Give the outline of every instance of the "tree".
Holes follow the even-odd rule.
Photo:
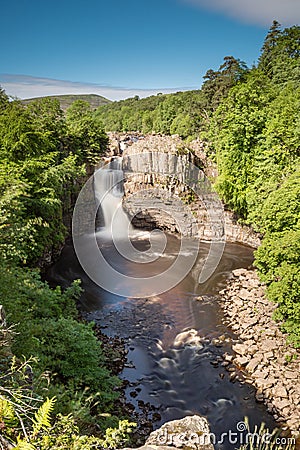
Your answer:
[[[1,88],[1,85],[0,87],[0,113],[7,107],[9,103],[9,99],[7,95],[4,90],[4,89]]]
[[[68,108],[66,116],[67,133],[68,137],[71,142],[70,145],[73,152],[79,156],[80,161],[87,161],[93,164],[97,163],[106,149],[108,144],[108,138],[104,130],[103,124],[100,118],[91,109],[89,103],[81,100],[77,100]]]
[[[259,271],[262,280],[267,283],[267,292],[268,298],[278,304],[278,309],[276,310],[275,317],[283,322],[282,329],[289,333],[289,339],[296,347],[300,348],[300,244],[300,227],[294,230],[288,230],[284,232],[267,233],[260,248],[256,251],[255,258],[255,264]]]
[[[0,140],[1,148],[0,152],[2,156],[16,162],[32,157],[47,153],[54,150],[53,142],[50,138],[50,133],[45,129],[37,129],[31,118],[28,110],[19,102],[15,101],[10,103],[4,110],[0,116]]]
[[[253,70],[248,74],[245,82],[239,83],[231,89],[227,97],[212,116],[208,137],[213,143],[219,174],[216,186],[226,204],[243,218],[247,218],[248,210],[248,199],[247,190],[252,179],[252,165],[256,147],[260,144],[261,135],[265,125],[266,117],[266,106],[274,94],[270,86],[269,80],[261,71]]]
[[[206,98],[206,107],[208,111],[215,111],[220,103],[225,98],[232,87],[239,81],[240,81],[248,70],[246,64],[242,61],[231,56],[225,56],[223,64],[219,67],[218,71],[208,70],[204,77],[205,82],[203,83],[202,90],[203,93]]]
[[[279,38],[282,34],[281,25],[278,21],[274,20],[269,30],[264,42],[259,60],[259,66],[267,75],[271,75],[272,71],[272,61],[274,54],[274,49],[276,48]]]
[[[295,26],[281,30],[281,26],[278,22],[274,21],[265,40],[261,55],[259,59],[259,67],[272,79],[278,84],[284,84],[290,81],[299,81],[300,77],[300,26]]]
[[[65,128],[65,123],[64,114],[60,106],[59,100],[47,97],[39,99],[33,101],[28,104],[27,109],[28,112],[33,125],[38,131],[44,132],[48,134],[49,138],[53,143],[53,147],[57,149],[57,150],[61,150],[61,142],[66,132]]]

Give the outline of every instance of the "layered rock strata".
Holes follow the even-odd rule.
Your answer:
[[[256,247],[260,244],[259,236],[249,227],[240,225],[232,213],[225,211],[217,195],[211,187],[208,177],[216,176],[216,170],[213,164],[206,159],[203,144],[199,141],[194,141],[188,145],[177,136],[167,136],[151,135],[138,138],[135,135],[133,140],[129,141],[123,154],[124,158],[125,181],[124,186],[125,195],[124,202],[124,208],[132,218],[133,225],[139,228],[150,229],[158,228],[208,241],[218,238],[225,239],[229,242],[237,242]]]

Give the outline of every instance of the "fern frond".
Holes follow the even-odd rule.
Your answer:
[[[36,450],[36,447],[35,447],[31,444],[25,440],[21,439],[18,437],[17,441],[17,445],[13,448],[16,450]]]
[[[54,397],[50,399],[48,397],[46,400],[41,406],[35,414],[35,418],[33,420],[33,436],[36,436],[42,429],[46,429],[50,428],[51,424],[50,423],[50,415],[54,407],[55,401],[56,403],[56,398]]]
[[[5,398],[1,396],[0,397],[0,421],[9,420],[13,419],[15,416],[15,412],[13,407],[11,403]]]

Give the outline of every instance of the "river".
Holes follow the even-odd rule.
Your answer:
[[[91,281],[79,264],[72,244],[70,241],[65,247],[58,262],[49,269],[47,276],[49,283],[68,286],[72,280],[80,278],[84,289],[80,302],[80,308],[87,320],[92,320],[99,324],[104,332],[109,335],[117,335],[125,339],[128,352],[128,362],[120,376],[130,381],[126,392],[127,398],[138,410],[140,405],[147,402],[155,406],[161,418],[154,423],[154,428],[158,428],[164,422],[193,414],[199,414],[207,417],[212,431],[219,439],[222,433],[236,432],[238,423],[247,415],[252,426],[264,422],[272,429],[275,425],[272,416],[268,414],[264,406],[255,401],[255,388],[240,381],[230,382],[230,374],[222,364],[224,352],[232,353],[231,344],[236,336],[224,325],[219,293],[233,269],[250,266],[253,260],[253,251],[247,247],[236,244],[226,244],[222,258],[212,277],[201,285],[197,282],[197,262],[202,261],[209,248],[209,244],[201,243],[195,270],[190,271],[184,279],[170,290],[154,297],[146,297],[134,298],[113,294],[104,290]],[[138,264],[121,257],[110,240],[99,234],[98,241],[101,250],[111,265],[129,275],[147,276],[165,269],[175,256],[179,246],[177,237],[167,235],[167,246],[163,257],[151,264]],[[149,250],[149,241],[147,233],[138,233],[132,243],[140,251]],[[224,443],[217,445],[217,448],[228,450],[236,447],[225,438]],[[189,243],[193,249],[193,239]]]

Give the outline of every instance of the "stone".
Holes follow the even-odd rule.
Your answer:
[[[233,355],[231,355],[227,353],[226,353],[222,356],[224,357],[224,361],[228,362],[228,363],[233,361],[233,357],[234,359]]]
[[[268,351],[270,352],[266,352],[264,355],[264,361],[269,362],[269,360],[273,359],[274,358],[274,354],[273,351]]]
[[[290,379],[296,379],[294,380],[298,379],[299,375],[299,373],[292,371],[285,371],[284,376],[285,374],[285,378]]]
[[[290,402],[287,400],[275,399],[273,402],[275,407],[280,411],[282,412],[284,409],[290,407]]]
[[[260,378],[256,379],[256,383],[257,387],[262,389],[264,390],[272,387],[276,383],[276,379],[274,378],[268,377],[266,378]]]
[[[264,397],[263,393],[261,389],[258,389],[255,395],[256,401],[260,403],[264,401]]]
[[[229,376],[229,380],[232,382],[234,382],[236,380],[237,376],[236,372],[231,372]]]
[[[237,357],[236,359],[236,363],[241,366],[245,366],[249,361],[250,357],[248,356],[240,356],[242,357]]]
[[[241,298],[243,300],[249,300],[247,299],[251,298],[251,294],[247,289],[243,288],[243,290],[242,288],[238,294],[239,298]]]
[[[277,349],[278,345],[276,341],[274,340],[269,339],[262,342],[262,344],[263,350],[267,352]]]
[[[242,269],[236,269],[232,271],[232,274],[237,277],[243,276],[247,276],[248,272],[247,269],[246,269],[240,268]]]
[[[245,329],[251,327],[252,327],[258,323],[258,321],[257,317],[253,317],[251,318],[252,317],[245,319],[244,323],[242,324],[242,328]]]
[[[236,344],[232,346],[232,348],[237,354],[238,352],[238,354],[243,356],[247,354],[247,346],[246,346],[243,344]]]
[[[209,425],[205,417],[195,415],[193,416],[188,416],[180,420],[176,420],[168,422],[161,426],[159,429],[152,432],[146,442],[145,446],[140,448],[140,450],[144,450],[154,448],[160,449],[179,448],[186,449],[186,448],[198,450],[214,450],[214,447],[211,442]]]
[[[248,354],[252,356],[255,355],[258,350],[258,348],[256,344],[254,344],[248,347]]]
[[[275,386],[277,387],[273,388],[273,395],[274,397],[283,398],[287,398],[288,396],[288,394],[286,388],[283,386]]]
[[[269,374],[269,373],[266,368],[262,369],[264,370],[258,369],[252,373],[252,377],[256,379],[256,380],[258,379],[262,379],[260,380],[268,378]]]

